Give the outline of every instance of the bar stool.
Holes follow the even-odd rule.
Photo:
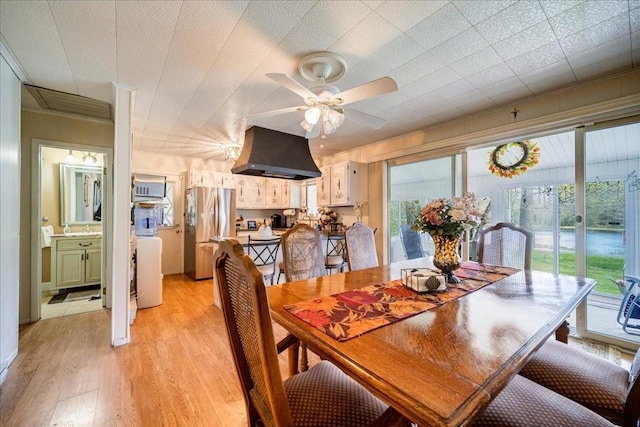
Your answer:
[[[344,234],[341,230],[342,228],[342,224],[335,223],[330,225],[329,232],[327,236],[327,246],[325,258],[325,267],[330,275],[334,269],[340,272],[343,272],[345,263],[346,249]]]
[[[268,238],[252,238],[248,235],[248,245],[247,252],[263,275],[265,284],[268,280],[272,286],[275,273],[276,259],[281,240],[279,236],[275,236]]]

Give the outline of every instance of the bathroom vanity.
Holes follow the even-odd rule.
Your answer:
[[[101,283],[102,261],[101,247],[102,241],[101,234],[93,233],[79,233],[71,235],[52,235],[51,250],[51,290],[75,287]]]

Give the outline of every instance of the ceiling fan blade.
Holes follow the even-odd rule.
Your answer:
[[[347,120],[353,120],[368,127],[375,129],[380,129],[386,124],[386,120],[369,114],[361,111],[349,109],[345,111],[345,116]]]
[[[306,110],[309,107],[303,106],[298,106],[294,107],[291,107],[275,110],[268,111],[254,114],[250,114],[245,117],[250,121],[266,117],[269,117],[277,115]]]
[[[315,99],[318,97],[315,94],[305,87],[285,74],[277,73],[267,73],[266,76],[270,78],[279,84],[293,92],[302,97],[305,101],[310,98]]]
[[[391,77],[385,77],[363,84],[339,93],[334,96],[334,99],[339,97],[343,101],[338,105],[345,105],[368,98],[377,96],[383,94],[393,92],[398,90],[397,84]]]

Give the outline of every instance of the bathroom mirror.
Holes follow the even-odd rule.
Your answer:
[[[102,168],[99,166],[90,166],[60,163],[60,196],[61,226],[78,224],[101,224],[102,199]]]

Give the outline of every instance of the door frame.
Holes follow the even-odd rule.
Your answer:
[[[31,323],[41,319],[41,302],[42,254],[40,241],[42,212],[41,205],[41,168],[42,148],[47,147],[65,150],[88,151],[104,154],[103,171],[103,203],[102,210],[103,214],[109,215],[111,211],[113,190],[112,185],[112,175],[109,166],[113,164],[113,150],[112,148],[33,138],[32,141],[31,176],[31,274]],[[102,282],[106,292],[105,304],[107,308],[111,307],[112,275],[109,267],[111,254],[108,250],[110,241],[112,220],[107,218],[102,221]]]

